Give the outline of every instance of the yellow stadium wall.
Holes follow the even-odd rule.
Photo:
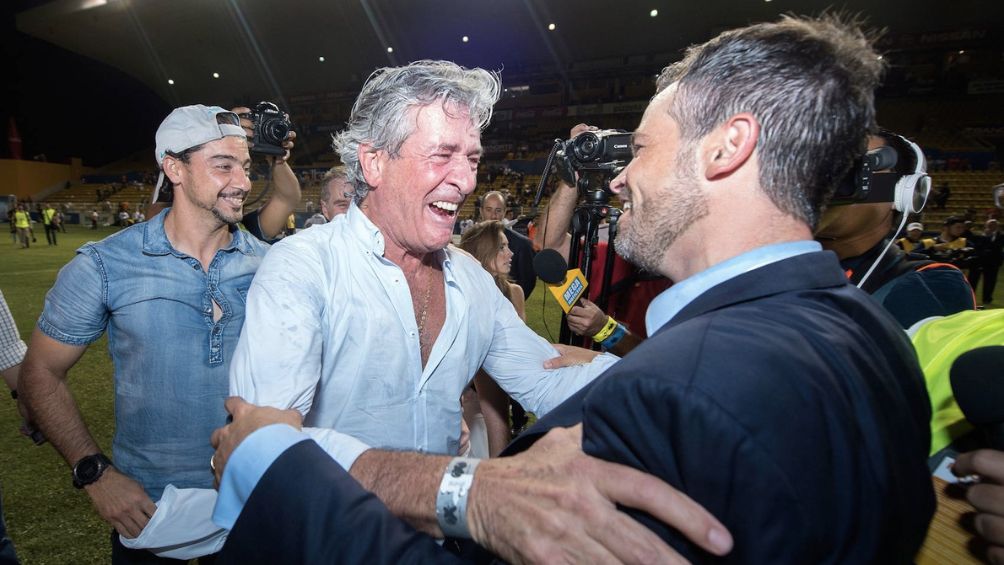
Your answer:
[[[74,157],[69,165],[63,164],[21,160],[0,159],[0,195],[13,194],[19,198],[33,197],[37,194],[47,189],[64,184],[68,181],[77,183],[82,175],[91,172],[90,168],[83,167],[81,159]]]

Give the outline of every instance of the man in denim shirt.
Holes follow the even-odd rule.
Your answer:
[[[156,510],[155,502],[169,483],[179,488],[212,488],[210,433],[227,421],[223,403],[228,391],[228,365],[244,320],[246,292],[268,246],[238,228],[243,202],[252,186],[247,174],[251,163],[245,133],[236,114],[219,108],[198,105],[175,109],[158,128],[156,154],[162,170],[158,190],[165,181],[174,185],[174,206],[145,222],[83,247],[61,271],[35,328],[21,377],[20,391],[40,429],[73,469],[73,485],[86,490],[99,514],[125,537],[136,538]],[[66,383],[67,372],[107,329],[115,371],[116,432],[113,442],[114,465],[105,457],[87,429]],[[146,551],[126,550],[113,533],[113,563],[159,562],[156,556]]]

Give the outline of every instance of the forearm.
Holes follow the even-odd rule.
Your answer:
[[[496,457],[510,441],[509,420],[509,396],[485,372],[479,371],[475,377],[475,383],[483,416],[487,430],[489,449],[490,457]]]
[[[395,452],[372,449],[360,455],[350,469],[350,473],[363,487],[376,495],[398,517],[406,521],[414,528],[435,537],[444,537],[436,519],[436,495],[451,456],[434,456],[408,452]]]
[[[274,192],[271,199],[264,205],[259,216],[260,229],[267,238],[274,238],[285,228],[288,217],[295,209],[301,198],[301,190],[299,182],[295,174],[286,162],[282,162],[273,166],[272,171],[272,181],[274,185]]]
[[[541,227],[536,233],[534,242],[538,247],[556,249],[560,251],[568,245],[571,218],[578,201],[578,193],[576,188],[560,182],[550,200],[544,213],[544,220]],[[567,249],[563,252],[567,257]]]
[[[0,374],[8,388],[12,391],[16,391],[18,386],[18,378],[21,366],[21,363],[19,363],[1,371]]]
[[[30,351],[21,370],[18,386],[19,400],[27,406],[34,424],[67,462],[71,466],[84,457],[101,451],[99,447],[87,429],[65,380],[66,373],[58,374],[33,362]]]
[[[493,341],[493,345],[483,363],[483,368],[499,386],[527,410],[541,417],[594,379],[618,359],[611,355],[600,355],[589,364],[564,367],[558,370],[545,370],[545,363],[559,354],[552,345],[536,334],[518,319],[511,307],[507,309],[503,306],[497,310],[495,324],[495,335],[501,337]],[[505,301],[499,294],[499,301]]]

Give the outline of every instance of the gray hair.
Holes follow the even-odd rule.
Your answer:
[[[330,186],[333,181],[348,181],[347,171],[345,165],[336,165],[327,171],[320,181],[321,190],[319,196],[320,200],[325,202],[328,201],[331,196],[331,190]]]
[[[863,32],[856,21],[845,22],[833,15],[812,20],[785,16],[780,22],[758,24],[724,33],[702,45],[689,48],[683,60],[664,69],[657,82],[657,92],[676,82],[679,86],[668,113],[679,123],[682,146],[687,147],[737,113],[750,112],[761,125],[756,147],[760,166],[759,180],[762,189],[780,210],[814,227],[824,207],[855,158],[864,154],[868,133],[875,130],[874,94],[884,70],[884,63],[872,47],[872,39]]]
[[[346,128],[333,136],[333,147],[346,167],[347,177],[355,189],[355,200],[359,204],[371,188],[365,181],[358,155],[359,144],[370,144],[374,149],[387,151],[393,159],[398,157],[401,146],[414,130],[414,121],[407,119],[411,108],[431,105],[438,102],[450,109],[463,108],[469,113],[472,123],[483,130],[492,116],[492,109],[500,94],[500,75],[479,68],[468,69],[451,62],[423,60],[401,67],[390,67],[378,69],[368,78],[354,104]]]

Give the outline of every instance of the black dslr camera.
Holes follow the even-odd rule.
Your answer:
[[[285,155],[283,144],[291,129],[291,124],[286,114],[280,110],[276,104],[262,100],[249,112],[241,116],[249,119],[254,123],[250,152],[276,156]]]
[[[587,172],[596,172],[605,173],[616,176],[622,168],[628,164],[632,158],[631,147],[631,134],[622,130],[608,129],[610,130],[586,131],[563,143],[561,153],[575,171],[580,173]]]

